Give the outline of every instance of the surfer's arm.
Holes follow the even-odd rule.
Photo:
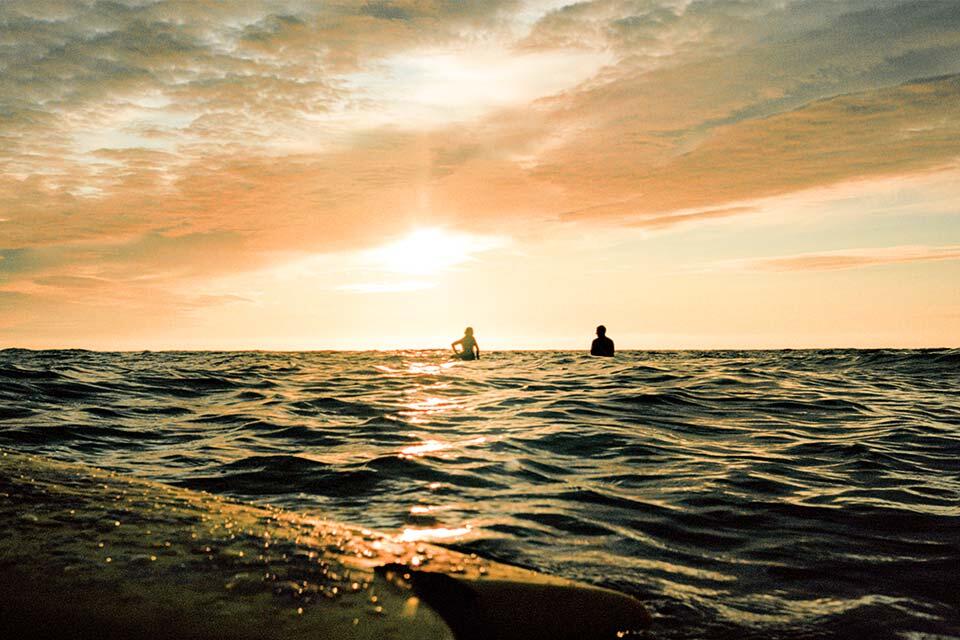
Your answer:
[[[456,345],[461,344],[462,344],[463,340],[462,338],[451,343],[451,349],[452,349],[454,353],[458,353],[456,349]]]
[[[480,350],[478,345],[475,341],[473,347],[476,355],[476,359],[480,359]]]

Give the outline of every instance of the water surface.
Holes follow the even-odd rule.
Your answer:
[[[127,472],[139,477],[295,509],[455,547],[495,559],[630,592],[647,602],[656,615],[653,638],[960,638],[960,351],[621,352],[611,360],[567,352],[493,352],[476,362],[451,362],[443,351],[267,353],[119,353],[0,351],[0,446]]]

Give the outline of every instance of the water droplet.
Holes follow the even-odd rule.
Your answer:
[[[405,617],[411,618],[415,616],[419,605],[419,598],[413,596],[408,598],[405,604],[402,614]]]

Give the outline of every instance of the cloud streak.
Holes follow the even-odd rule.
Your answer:
[[[922,246],[906,245],[901,246],[878,248],[865,248],[836,251],[807,253],[794,255],[752,259],[727,263],[724,267],[738,270],[779,272],[834,271],[889,265],[895,265],[915,263],[960,260],[960,245],[936,246]]]

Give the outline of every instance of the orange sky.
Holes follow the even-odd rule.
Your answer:
[[[469,323],[487,348],[583,348],[601,321],[621,348],[865,346],[960,346],[960,15],[953,0],[687,0],[316,2],[286,0],[203,3],[181,0],[124,3],[8,0],[0,12],[0,346],[98,348],[342,348],[445,347]]]

